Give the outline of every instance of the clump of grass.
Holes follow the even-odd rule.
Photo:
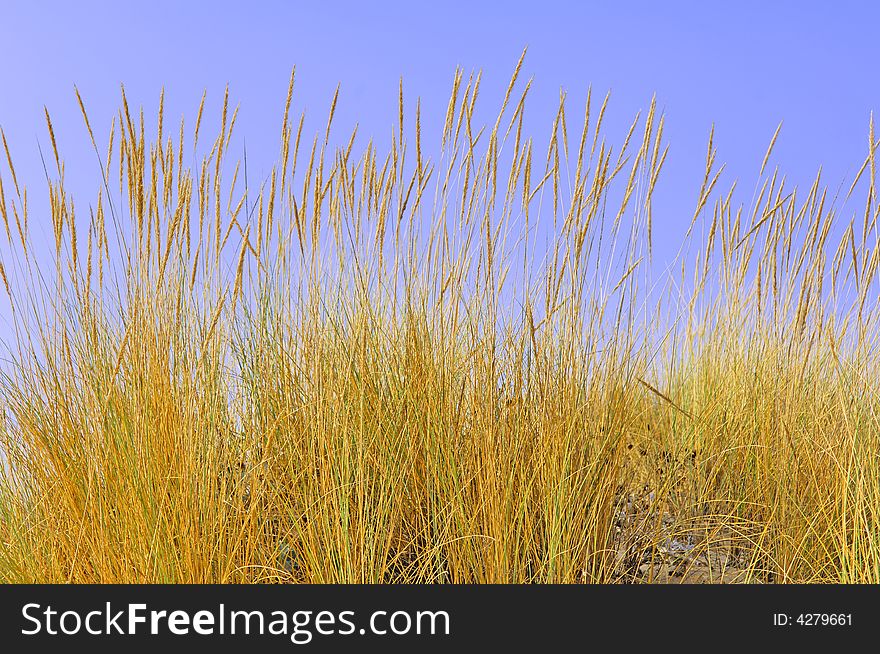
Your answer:
[[[805,197],[763,164],[760,189],[750,207],[735,206],[733,189],[719,191],[720,170],[710,138],[705,175],[675,274],[651,284],[652,196],[667,154],[661,117],[652,104],[613,148],[602,125],[608,101],[588,101],[576,130],[562,96],[548,144],[537,145],[522,126],[527,94],[517,66],[494,124],[475,124],[480,77],[456,73],[436,162],[422,138],[421,112],[400,95],[398,123],[387,152],[355,138],[332,139],[335,95],[325,127],[310,140],[292,115],[293,75],[282,118],[280,160],[258,188],[228,152],[237,113],[224,97],[219,129],[207,154],[190,168],[204,121],[204,96],[192,131],[165,132],[161,99],[155,132],[122,101],[104,150],[98,146],[83,100],[76,95],[98,163],[97,199],[86,217],[69,196],[49,114],[45,117],[52,147],[47,176],[54,253],[41,255],[7,143],[0,202],[9,254],[1,269],[15,341],[0,390],[3,473],[0,483],[0,580],[11,582],[604,582],[653,579],[662,565],[707,570],[708,580],[723,580],[729,568],[745,581],[880,582],[877,362],[877,216],[873,126],[868,157],[855,182],[869,187],[863,213],[835,231],[840,211],[817,178]]]

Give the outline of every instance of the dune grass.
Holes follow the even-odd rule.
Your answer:
[[[219,130],[209,151],[195,161],[205,99],[192,128],[162,125],[147,126],[123,98],[106,144],[99,146],[82,99],[76,94],[93,150],[97,197],[87,212],[69,196],[49,114],[45,116],[53,151],[46,154],[50,216],[29,216],[26,192],[7,147],[0,191],[7,254],[0,270],[10,305],[10,362],[0,383],[2,474],[0,482],[0,580],[7,582],[633,582],[700,568],[707,581],[798,582],[880,582],[880,437],[877,334],[878,248],[873,124],[869,152],[849,195],[864,193],[864,211],[847,218],[820,180],[802,194],[765,160],[752,203],[740,207],[722,179],[711,137],[695,210],[677,260],[661,275],[652,259],[652,195],[666,157],[662,118],[652,105],[614,142],[603,124],[608,98],[572,112],[562,97],[549,142],[538,143],[522,128],[528,83],[519,79],[519,65],[494,123],[475,123],[480,77],[456,73],[440,144],[422,142],[420,107],[403,99],[389,151],[333,132],[334,97],[326,127],[310,138],[290,112],[294,78],[284,107],[279,161],[263,184],[254,186],[230,151],[235,113],[224,99]],[[42,255],[35,220],[54,238],[54,251]],[[664,230],[679,229],[680,220],[656,215]]]

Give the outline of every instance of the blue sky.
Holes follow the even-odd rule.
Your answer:
[[[0,22],[0,120],[10,142],[20,179],[28,185],[36,204],[46,191],[36,142],[48,147],[42,108],[50,110],[72,189],[82,189],[84,205],[94,200],[100,181],[72,89],[78,85],[102,140],[119,102],[119,83],[125,83],[130,103],[154,111],[164,85],[167,115],[194,118],[203,89],[217,112],[227,83],[233,100],[242,104],[236,134],[247,139],[249,165],[257,177],[269,169],[277,155],[280,117],[291,66],[298,67],[294,104],[322,122],[337,82],[342,86],[336,124],[343,133],[358,121],[361,135],[387,138],[396,120],[397,82],[403,75],[408,98],[421,97],[424,121],[441,123],[455,67],[484,70],[483,101],[488,112],[498,105],[522,48],[529,47],[523,75],[535,77],[527,113],[531,134],[541,143],[547,138],[561,87],[567,91],[577,116],[589,84],[600,97],[610,88],[609,129],[622,137],[636,111],[647,106],[653,93],[667,116],[666,135],[670,150],[655,202],[656,250],[661,258],[673,254],[692,215],[702,176],[708,132],[714,122],[720,161],[726,162],[725,187],[737,177],[745,188],[752,189],[765,149],[779,121],[785,120],[774,158],[793,181],[808,185],[821,165],[832,188],[857,171],[867,151],[869,115],[880,110],[878,23],[880,7],[874,2],[805,3],[801,2],[453,2],[149,2],[4,2]]]

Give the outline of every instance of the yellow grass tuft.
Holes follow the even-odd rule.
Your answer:
[[[218,133],[207,155],[197,148],[207,96],[203,94],[192,133],[166,134],[162,91],[154,143],[123,93],[103,160],[80,93],[74,93],[98,162],[97,200],[84,219],[65,190],[62,159],[47,110],[45,117],[57,166],[49,187],[55,249],[46,255],[27,231],[27,190],[19,186],[4,133],[8,194],[0,183],[0,205],[8,247],[0,274],[11,304],[11,363],[0,381],[0,582],[591,582],[676,580],[790,582],[879,582],[880,578],[880,442],[876,140],[871,120],[868,155],[849,192],[867,188],[865,204],[837,226],[848,205],[833,202],[818,176],[805,196],[767,165],[780,128],[763,158],[753,206],[738,206],[733,186],[725,191],[711,131],[702,181],[695,180],[696,209],[670,276],[652,279],[652,196],[668,152],[655,100],[618,136],[607,131],[608,94],[597,109],[590,93],[578,126],[562,93],[546,149],[528,134],[522,122],[531,80],[521,80],[521,57],[489,131],[478,122],[479,75],[455,74],[435,158],[421,102],[408,102],[401,80],[389,151],[335,130],[339,88],[307,154],[300,151],[304,118],[293,133],[294,74],[283,106],[279,164],[254,188],[229,147],[237,115],[224,94]],[[88,222],[85,262],[77,249],[77,219]],[[118,190],[108,183],[112,164],[119,167]],[[53,286],[42,275],[53,264],[58,276]]]

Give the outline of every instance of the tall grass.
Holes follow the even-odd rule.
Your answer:
[[[87,216],[68,194],[50,116],[45,116],[52,149],[46,158],[53,252],[41,255],[25,193],[6,143],[0,202],[9,254],[0,269],[15,338],[0,389],[3,472],[0,493],[0,580],[11,582],[600,582],[651,580],[677,567],[702,568],[706,579],[776,582],[880,582],[880,440],[877,332],[878,208],[872,123],[869,153],[849,194],[867,188],[863,212],[848,219],[818,178],[805,195],[764,163],[751,205],[737,206],[733,189],[723,189],[712,139],[692,221],[670,275],[652,275],[652,196],[667,154],[661,117],[653,104],[613,143],[603,124],[607,103],[590,100],[575,118],[562,97],[548,143],[537,144],[522,127],[528,84],[517,68],[494,123],[475,124],[480,77],[456,73],[439,145],[422,143],[420,107],[403,101],[388,152],[333,133],[334,98],[325,127],[311,139],[290,112],[294,76],[282,115],[280,160],[262,185],[252,186],[229,151],[236,114],[224,99],[218,135],[199,163],[194,157],[203,122],[204,97],[193,129],[167,130],[160,101],[158,125],[148,128],[123,97],[104,149],[95,137],[83,100],[76,94],[95,158],[97,198]]]

